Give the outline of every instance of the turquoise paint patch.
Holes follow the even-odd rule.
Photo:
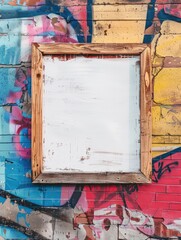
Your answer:
[[[5,104],[8,102],[9,102],[7,98],[10,96],[10,91],[12,92],[16,92],[21,91],[21,88],[15,86],[15,81],[16,69],[14,68],[0,68],[0,105]],[[0,52],[0,58],[3,57],[1,54],[4,54]],[[0,50],[1,52],[1,48],[0,46]]]
[[[22,239],[26,240],[25,239],[27,240],[27,236],[20,232],[12,228],[8,227],[0,226],[0,236],[4,238],[5,239],[10,239],[8,240],[12,239],[10,240],[15,239],[22,240]]]

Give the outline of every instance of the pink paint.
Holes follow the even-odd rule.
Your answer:
[[[80,20],[80,19],[84,21],[79,21],[80,26],[81,25],[85,38],[86,39],[89,33],[89,30],[87,24],[87,6],[85,5],[81,5],[83,6],[77,6],[73,8],[74,7],[68,7],[69,10],[75,18],[76,19]],[[76,4],[79,5],[79,2]]]
[[[66,23],[66,21],[61,17],[57,15],[53,14],[51,16],[51,14],[47,16],[42,16],[36,19],[36,16],[34,19],[35,22],[30,23],[32,24],[27,25],[27,33],[31,33],[29,36],[29,44],[30,44],[35,41],[35,36],[39,35],[38,42],[44,42],[48,43],[53,42],[60,42],[75,43],[78,41],[77,40],[70,36],[70,32],[69,29],[70,25]],[[35,21],[39,21],[36,23],[38,23],[36,27]],[[54,33],[54,35],[51,34]]]
[[[164,4],[164,9],[165,13],[166,13],[173,16],[180,18],[181,18],[181,8],[180,4],[166,4],[165,6]]]
[[[71,197],[75,189],[75,186],[62,186],[61,191],[61,197],[60,202],[61,200],[61,205],[65,204]]]
[[[31,158],[31,148],[24,148],[22,145],[20,138],[21,131],[24,129],[28,129],[29,134],[30,133],[31,125],[31,120],[27,118],[24,118],[23,116],[20,127],[18,127],[17,131],[17,135],[14,136],[13,141],[15,144],[15,148],[19,156],[23,157],[23,158],[27,159]],[[29,138],[31,138],[30,135]]]

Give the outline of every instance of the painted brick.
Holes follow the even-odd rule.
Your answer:
[[[165,210],[167,211],[163,211],[162,214],[163,218],[165,219],[169,219],[170,221],[170,222],[174,220],[175,219],[180,219],[181,217],[181,211]]]
[[[181,55],[180,43],[181,39],[181,35],[162,35],[159,39],[156,50],[156,53],[160,56],[164,57],[167,56],[180,57]],[[173,46],[175,47],[172,47]]]
[[[181,94],[179,87],[181,84],[181,68],[163,68],[155,78],[154,81],[154,100],[156,103],[168,105],[176,104],[180,104]],[[165,114],[169,115],[168,111],[167,113],[163,111],[163,114]],[[174,81],[174,84],[170,84],[173,83]]]
[[[168,106],[170,107],[165,106],[159,107],[161,106],[155,106],[153,107],[152,108],[152,115],[153,131],[153,135],[181,135],[181,129],[179,124],[178,124],[181,120],[181,107],[179,106]],[[165,97],[160,98],[163,103],[163,101],[166,102],[167,100],[167,104],[172,104],[171,101],[166,95],[168,95],[168,93],[165,93]]]
[[[135,200],[137,204],[141,206],[144,209],[148,207],[149,207],[150,203],[154,201],[155,201],[156,194],[155,193],[145,192],[140,191],[136,194],[136,198],[135,198],[131,200]]]
[[[166,178],[168,177],[163,178],[163,176],[160,180],[159,178],[159,184],[168,185],[180,185],[181,183],[181,179],[179,178],[172,177]]]
[[[170,206],[171,211],[172,210],[181,211],[181,203],[171,203]]]
[[[181,193],[181,186],[175,185],[171,185],[173,186],[166,186],[166,192],[171,193]]]
[[[156,201],[154,201],[150,203],[149,206],[151,208],[156,209],[154,210],[162,209],[160,210],[164,209],[167,210],[165,209],[170,209],[170,203],[168,202]]]
[[[156,196],[156,201],[172,202],[180,202],[181,200],[181,194],[167,194],[157,193]]]
[[[172,161],[173,160],[177,160],[181,162],[181,153],[179,152],[176,153],[172,155],[171,156]]]
[[[156,184],[152,183],[154,184],[144,185],[140,186],[139,189],[141,191],[145,191],[145,193],[148,192],[166,192],[166,185],[163,184],[163,185],[155,183]]]

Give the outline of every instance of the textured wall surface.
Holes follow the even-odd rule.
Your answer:
[[[104,240],[181,239],[181,147],[181,85],[181,0],[129,0],[69,0],[0,0],[0,239],[35,239]],[[153,183],[149,185],[86,185],[82,186],[56,185],[47,186],[35,185],[31,184],[31,144],[30,140],[31,130],[31,42],[93,42],[152,43],[153,83]]]

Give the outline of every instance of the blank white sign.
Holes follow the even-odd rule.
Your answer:
[[[114,57],[107,56],[103,58],[94,57],[76,56],[70,58],[45,56],[44,57],[43,110],[43,172],[138,172],[140,169],[140,71],[139,56],[124,58],[120,56]]]

